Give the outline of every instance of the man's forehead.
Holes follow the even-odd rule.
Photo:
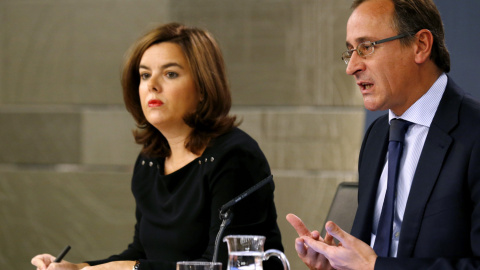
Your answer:
[[[353,44],[357,42],[361,42],[366,40],[373,41],[377,38],[383,38],[387,36],[393,35],[397,32],[393,28],[392,21],[393,10],[388,11],[386,6],[383,5],[377,8],[371,6],[378,1],[367,1],[355,9],[348,20],[347,25],[347,35],[346,40],[347,44]]]

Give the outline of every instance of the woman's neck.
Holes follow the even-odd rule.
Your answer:
[[[189,135],[183,134],[178,134],[174,136],[173,134],[168,134],[170,135],[165,136],[168,142],[171,151],[171,155],[165,159],[164,172],[165,175],[172,173],[178,170],[191,162],[200,156],[201,154],[197,154],[193,153],[185,147]]]

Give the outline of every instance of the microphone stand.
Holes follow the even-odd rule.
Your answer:
[[[228,226],[233,218],[234,214],[233,213],[229,208],[227,211],[227,212],[222,214],[222,212],[219,213],[219,216],[222,221],[219,231],[216,237],[215,244],[215,249],[213,257],[213,262],[217,262],[218,252],[219,246],[219,242],[222,235],[227,226]]]

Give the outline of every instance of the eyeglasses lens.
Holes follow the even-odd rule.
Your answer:
[[[373,47],[372,42],[367,41],[359,44],[356,49],[350,50],[348,50],[342,53],[342,60],[347,64],[349,63],[350,59],[355,51],[357,51],[358,55],[362,57],[372,54],[374,50],[374,45]]]
[[[369,55],[373,53],[374,47],[371,42],[367,42],[369,41],[362,43],[358,45],[357,50],[357,54],[358,52],[359,56],[365,56]]]

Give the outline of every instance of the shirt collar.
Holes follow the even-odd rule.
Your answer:
[[[389,109],[389,121],[394,118],[400,118],[419,125],[425,126],[429,128],[437,109],[446,87],[448,80],[447,74],[443,73],[435,82],[428,91],[409,108],[405,112],[402,116],[397,116]]]

